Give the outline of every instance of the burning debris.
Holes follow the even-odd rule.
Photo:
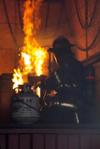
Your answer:
[[[35,76],[46,75],[48,74],[48,54],[46,49],[40,46],[38,41],[36,39],[36,35],[40,26],[41,22],[41,20],[39,12],[42,1],[43,0],[37,0],[33,1],[29,0],[26,0],[24,5],[23,22],[23,29],[25,37],[24,38],[24,44],[22,48],[20,50],[20,55],[18,68],[14,69],[13,78],[12,80],[14,84],[13,83],[13,88],[17,93],[18,91],[18,87],[19,85],[23,85],[24,83],[28,82],[28,76],[31,74]]]

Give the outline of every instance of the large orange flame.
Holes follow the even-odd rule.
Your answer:
[[[23,24],[23,30],[25,35],[24,40],[24,44],[20,51],[20,54],[19,65],[17,69],[14,69],[13,79],[12,80],[14,84],[13,87],[13,89],[18,88],[18,86],[23,84],[28,81],[27,80],[28,74],[30,74],[30,73],[37,76],[42,75],[42,74],[47,75],[48,71],[47,66],[48,57],[48,53],[47,53],[46,49],[45,49],[41,47],[36,39],[36,35],[41,23],[41,20],[39,15],[39,11],[41,4],[42,0],[36,0],[32,2],[31,0],[26,0],[25,3],[24,7]]]

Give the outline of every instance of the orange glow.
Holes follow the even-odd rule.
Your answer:
[[[28,76],[30,73],[36,76],[39,76],[43,74],[43,75],[47,75],[48,73],[48,55],[47,50],[41,47],[36,39],[36,34],[39,28],[41,20],[39,15],[39,11],[41,4],[42,0],[37,0],[32,3],[31,0],[26,0],[25,3],[24,8],[23,25],[24,25],[23,29],[25,37],[24,38],[24,44],[20,51],[20,54],[19,65],[17,69],[14,69],[13,79],[12,80],[14,84],[13,86],[13,90],[14,89],[19,86],[17,85],[23,84],[28,81],[27,80]]]

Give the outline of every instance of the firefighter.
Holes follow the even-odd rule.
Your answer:
[[[69,42],[64,36],[61,36],[56,39],[55,39],[53,43],[53,47],[48,50],[48,52],[52,52],[56,58],[57,62],[59,66],[57,70],[48,78],[41,84],[41,88],[45,89],[49,92],[46,101],[46,107],[45,105],[41,112],[41,119],[46,122],[50,122],[59,123],[57,122],[63,123],[61,122],[68,123],[79,123],[78,107],[82,104],[83,96],[84,96],[82,91],[84,90],[84,68],[81,62],[78,61],[74,56],[74,55],[71,50],[71,46],[75,46]]]

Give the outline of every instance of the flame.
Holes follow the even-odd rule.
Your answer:
[[[23,29],[25,37],[24,38],[24,42],[23,46],[20,50],[20,55],[18,68],[16,69],[14,69],[13,78],[12,80],[14,84],[13,87],[13,89],[18,88],[18,86],[23,84],[28,81],[27,80],[28,76],[30,73],[35,75],[38,76],[43,75],[41,74],[47,75],[48,73],[48,65],[47,67],[48,59],[48,54],[46,49],[40,46],[38,41],[36,39],[36,35],[40,26],[41,22],[40,16],[39,12],[42,0],[36,0],[32,2],[31,0],[26,0],[24,6],[23,24]]]
[[[15,91],[18,92],[18,88],[16,88],[20,85],[24,84],[22,77],[22,74],[19,68],[18,69],[14,69],[14,72],[12,81],[14,82],[13,89],[17,90]],[[17,80],[17,81],[16,82],[16,80]]]

